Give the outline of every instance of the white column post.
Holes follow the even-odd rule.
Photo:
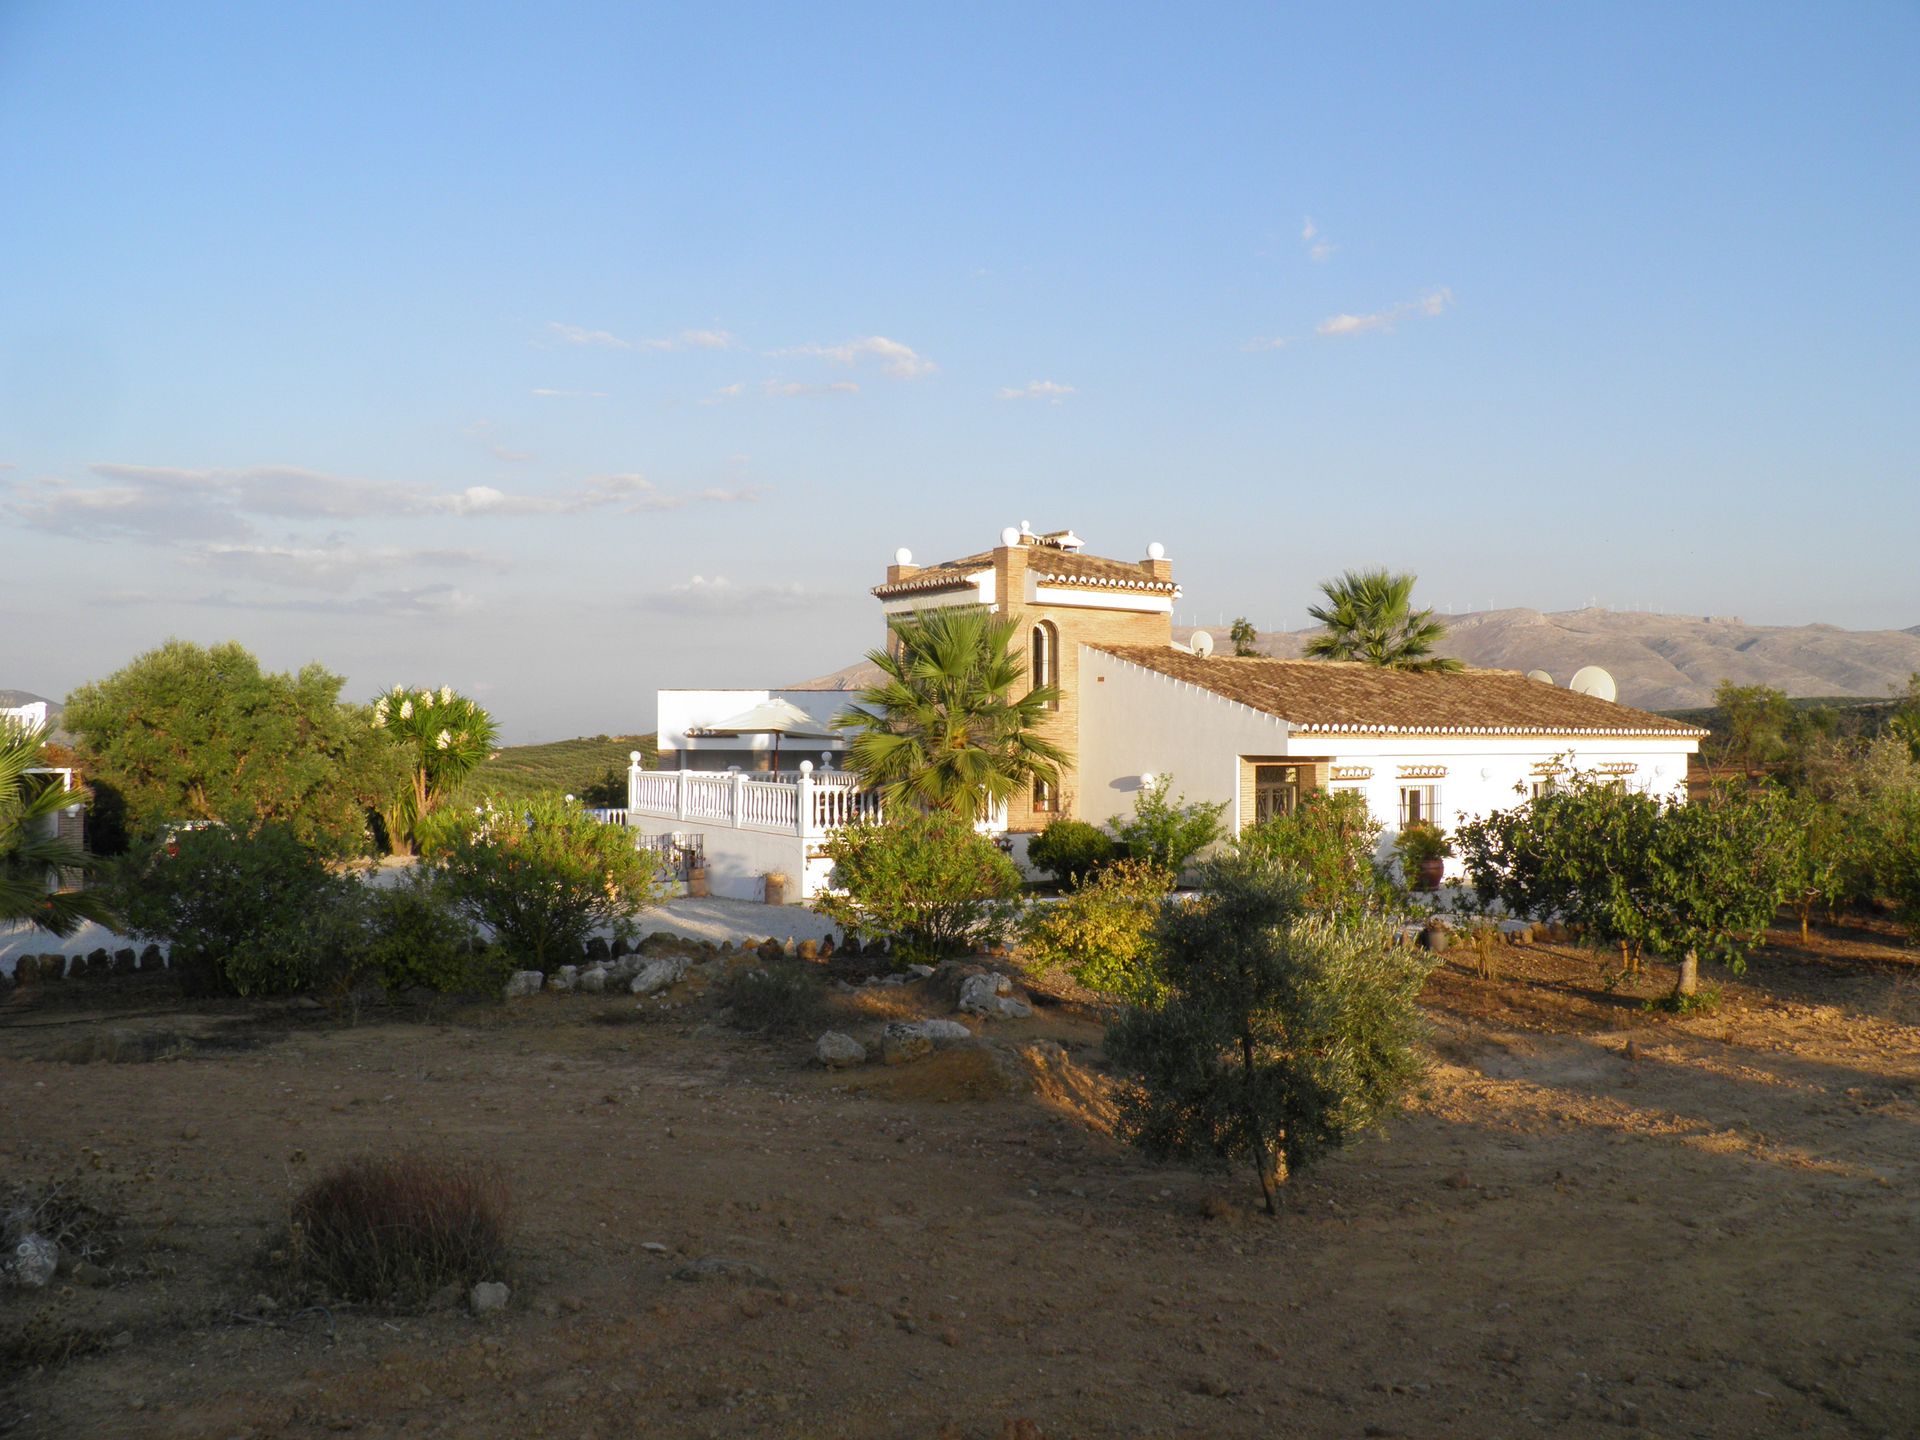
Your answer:
[[[685,769],[675,771],[676,805],[677,818],[683,821],[687,819],[688,807],[688,794],[687,777],[690,772]]]
[[[813,763],[804,759],[800,764],[797,786],[797,831],[803,838],[815,832]]]
[[[630,823],[632,815],[639,810],[638,784],[642,769],[642,756],[640,751],[630,751],[630,762],[628,774],[628,798],[627,805]]]
[[[741,771],[735,769],[730,778],[730,810],[731,824],[736,828],[741,827],[744,821],[744,809],[746,777]]]

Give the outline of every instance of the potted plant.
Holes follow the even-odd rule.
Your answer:
[[[789,878],[784,872],[771,871],[764,874],[765,890],[765,903],[772,905],[784,905],[790,882]]]
[[[1411,888],[1424,891],[1436,891],[1443,880],[1445,859],[1453,853],[1453,847],[1442,830],[1431,821],[1410,821],[1394,841],[1403,876]]]

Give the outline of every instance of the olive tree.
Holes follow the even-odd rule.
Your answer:
[[[1390,925],[1378,917],[1317,918],[1305,914],[1297,881],[1259,855],[1228,853],[1201,866],[1201,894],[1191,903],[1166,906],[1154,941],[1166,997],[1160,1005],[1127,1011],[1107,1031],[1106,1054],[1138,1083],[1122,1097],[1122,1134],[1154,1155],[1253,1166],[1270,1215],[1277,1212],[1277,1187],[1321,1155],[1364,1134],[1396,1109],[1422,1070],[1417,996],[1433,963],[1427,952],[1394,944]]]

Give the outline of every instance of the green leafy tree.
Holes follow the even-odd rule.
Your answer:
[[[1263,654],[1258,647],[1258,632],[1251,622],[1244,617],[1236,617],[1229,630],[1229,638],[1235,658],[1250,658],[1259,657]]]
[[[1899,701],[1887,724],[1889,733],[1905,745],[1916,762],[1920,762],[1920,672],[1915,672],[1910,677],[1905,694]]]
[[[475,811],[442,809],[421,822],[423,860],[437,871],[446,894],[473,919],[488,927],[499,945],[514,959],[543,972],[580,959],[587,937],[601,929],[630,938],[637,915],[657,898],[652,859],[636,851],[629,830],[600,823],[578,805],[557,797],[540,797],[509,805],[484,804]]]
[[[1920,790],[1897,790],[1884,793],[1861,814],[1864,888],[1893,902],[1911,938],[1920,942]]]
[[[1739,686],[1729,680],[1721,683],[1715,690],[1714,701],[1724,733],[1720,746],[1722,763],[1748,770],[1760,770],[1785,760],[1792,754],[1795,712],[1787,694],[1763,685]]]
[[[891,814],[886,821],[855,824],[833,833],[824,850],[834,864],[831,890],[815,899],[813,907],[849,932],[865,938],[891,938],[896,956],[904,960],[932,960],[976,952],[1003,939],[1016,917],[1022,881],[1012,862],[964,816],[948,811],[907,811]]]
[[[1417,576],[1380,569],[1346,572],[1338,579],[1322,583],[1326,604],[1309,608],[1309,614],[1326,629],[1308,640],[1305,653],[1312,658],[1360,662],[1380,667],[1421,672],[1452,672],[1464,668],[1459,660],[1433,654],[1447,631],[1431,609],[1413,610],[1411,595]]]
[[[1192,859],[1220,839],[1225,831],[1221,820],[1226,808],[1225,802],[1188,802],[1184,794],[1169,800],[1172,776],[1163,775],[1150,778],[1136,794],[1133,814],[1125,820],[1108,821],[1109,827],[1130,858],[1148,861],[1178,876]]]
[[[1159,966],[1155,929],[1175,877],[1149,861],[1126,859],[1107,865],[1058,901],[1031,905],[1024,918],[1022,938],[1029,963],[1042,972],[1063,968],[1081,985],[1132,1003],[1152,1005],[1165,998],[1166,988]]]
[[[63,871],[86,876],[96,868],[96,860],[80,847],[57,838],[57,816],[68,806],[86,801],[84,793],[70,792],[29,773],[40,764],[46,735],[44,728],[25,728],[0,722],[0,931],[27,925],[63,938],[88,921],[108,922],[111,917],[104,899],[97,892],[62,887]]]
[[[77,736],[79,757],[92,785],[109,788],[124,802],[127,827],[137,839],[154,836],[168,821],[220,820],[245,831],[265,822],[288,828],[299,841],[336,853],[365,851],[369,846],[368,815],[397,790],[398,758],[370,727],[368,712],[339,702],[342,679],[312,663],[295,675],[266,673],[246,648],[231,642],[208,648],[173,639],[107,678],[83,687],[68,698],[63,724]]]
[[[420,988],[447,994],[498,995],[511,969],[512,959],[501,945],[478,946],[472,920],[450,893],[444,877],[430,865],[413,867],[400,883],[367,888],[366,898],[371,936],[363,967],[391,993]]]
[[[1391,926],[1381,918],[1319,919],[1304,915],[1297,884],[1276,865],[1258,856],[1230,853],[1203,866],[1200,898],[1165,909],[1158,934],[1159,965],[1170,992],[1162,1005],[1130,1011],[1109,1028],[1105,1052],[1138,1083],[1122,1100],[1122,1134],[1154,1155],[1253,1166],[1270,1214],[1275,1214],[1279,1185],[1327,1151],[1356,1139],[1396,1110],[1421,1072],[1422,1023],[1416,1001],[1432,962],[1424,951],[1394,944]]]
[[[168,944],[170,965],[194,991],[248,996],[299,992],[341,985],[360,968],[368,939],[363,887],[353,876],[342,874],[289,826],[269,820],[247,830],[217,824],[142,843],[118,866],[112,884],[113,904],[131,934]]]
[[[1598,945],[1618,945],[1626,971],[1636,974],[1646,953],[1669,957],[1677,963],[1676,997],[1696,993],[1699,958],[1717,959],[1737,973],[1760,942],[1782,899],[1786,820],[1778,796],[1769,791],[1713,790],[1685,804],[1671,804],[1593,776],[1575,775],[1555,790],[1511,811],[1497,811],[1461,827],[1457,835],[1470,877],[1480,894],[1495,896],[1514,914],[1565,919]]]
[[[1783,799],[1782,848],[1779,855],[1782,897],[1798,918],[1802,942],[1809,940],[1811,916],[1818,910],[1833,918],[1859,889],[1859,874],[1863,861],[1860,832],[1833,802],[1802,794]]]
[[[1028,860],[1032,866],[1053,876],[1064,889],[1075,889],[1115,859],[1119,852],[1114,841],[1089,822],[1063,817],[1052,821],[1029,845]]]
[[[956,607],[896,620],[889,625],[893,644],[866,657],[884,673],[881,682],[861,692],[859,704],[833,722],[853,734],[845,763],[868,788],[880,791],[887,806],[949,810],[976,821],[1039,780],[1056,786],[1068,753],[1039,732],[1058,696],[1054,686],[1042,686],[1016,694],[1025,678],[1025,663],[1010,649],[1015,623],[977,607]]]
[[[404,756],[406,779],[384,812],[388,832],[397,849],[403,842],[416,853],[419,821],[431,813],[490,756],[498,730],[489,712],[449,687],[412,689],[397,685],[372,703],[371,725],[388,736]]]
[[[1374,863],[1383,826],[1371,815],[1364,796],[1354,791],[1330,792],[1321,790],[1304,795],[1291,814],[1276,815],[1242,832],[1235,845],[1242,853],[1276,865],[1301,887],[1301,901],[1310,914],[1352,916],[1382,910],[1391,888]]]

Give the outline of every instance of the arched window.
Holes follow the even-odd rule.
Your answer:
[[[1029,654],[1030,677],[1034,688],[1050,686],[1057,687],[1059,683],[1057,631],[1051,622],[1041,621],[1033,626],[1030,639]],[[1057,695],[1049,707],[1058,710],[1059,703]]]

